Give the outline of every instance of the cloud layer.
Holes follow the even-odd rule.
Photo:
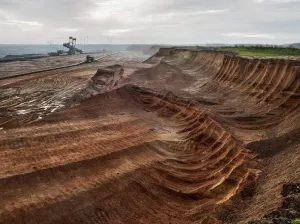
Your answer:
[[[193,44],[216,43],[264,43],[277,44],[295,42],[300,42],[300,0],[212,0],[208,1],[202,0],[166,0],[162,1],[144,0],[83,0],[79,1],[67,0],[0,0],[0,44],[19,43],[30,44],[34,43],[43,44],[51,42],[60,44],[68,39],[69,35],[76,36],[79,42],[85,37],[89,36],[89,43],[107,43],[108,39],[117,44],[126,43],[144,43]]]

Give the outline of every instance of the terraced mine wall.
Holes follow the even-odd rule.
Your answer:
[[[194,51],[177,49],[169,52],[169,56],[164,58],[165,62],[178,67],[184,72],[200,78],[202,83],[195,95],[210,96],[214,93],[214,97],[218,98],[233,107],[240,107],[242,111],[229,110],[221,104],[222,110],[216,108],[216,114],[226,122],[237,127],[245,129],[256,129],[258,124],[262,128],[267,128],[296,116],[299,111],[300,95],[300,60],[281,59],[253,58],[240,57],[227,52],[205,51]],[[286,131],[281,130],[280,133],[286,132],[291,130],[290,126]],[[234,98],[243,100],[234,103]],[[224,93],[228,95],[228,98],[224,97]]]
[[[299,108],[300,90],[300,60],[253,58],[240,57],[227,52],[205,51],[195,51],[176,49],[168,52],[170,54],[163,61],[169,64],[179,67],[183,70],[200,78],[207,77],[204,83],[206,87],[199,90],[201,92],[205,92],[208,96],[210,91],[220,90],[224,89],[227,91],[236,92],[247,100],[251,101],[249,111],[260,110],[265,109],[258,112],[267,114],[271,117],[276,114],[278,119],[273,121],[279,123],[287,115],[292,116],[293,112],[297,112]],[[260,105],[260,109],[253,105],[253,102]],[[158,53],[158,55],[165,54],[165,51]],[[270,124],[265,121],[264,125]]]
[[[255,109],[259,111],[259,114],[263,114],[267,116],[265,119],[256,119],[256,124],[260,123],[260,128],[276,124],[294,115],[299,112],[300,94],[299,85],[300,87],[300,62],[295,60],[273,59],[254,59],[226,56],[219,71],[213,80],[223,86],[231,87],[229,88],[237,91],[241,94],[245,95],[246,99],[253,101],[258,105],[260,105],[260,108],[254,107],[249,108],[250,111]],[[248,125],[243,128],[251,128],[252,120],[243,122]],[[252,128],[256,128],[254,125]]]

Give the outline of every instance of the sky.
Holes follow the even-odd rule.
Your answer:
[[[110,43],[117,44],[173,44],[171,45],[218,43],[237,44],[247,43],[256,44],[280,44],[300,42],[300,0],[0,0],[0,44],[45,44],[49,43],[58,44],[68,41],[69,36],[77,37],[77,43],[102,44]]]

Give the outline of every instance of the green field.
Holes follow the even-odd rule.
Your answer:
[[[217,50],[234,52],[241,56],[263,56],[267,57],[268,56],[272,57],[285,56],[300,56],[300,49],[292,48],[288,48],[268,47],[218,47]]]

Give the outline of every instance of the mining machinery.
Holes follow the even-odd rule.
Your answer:
[[[96,60],[93,56],[87,55],[86,57],[86,61],[84,62],[88,63],[91,63],[96,61]]]
[[[83,51],[77,48],[76,47],[76,40],[78,39],[71,37],[69,37],[69,42],[63,44],[63,46],[69,49],[69,51],[57,50],[59,51],[53,52],[48,53],[49,56],[58,56],[67,54],[69,55],[73,55],[77,53],[78,53],[82,54],[83,52]]]
[[[75,52],[82,54],[83,52],[83,51],[77,48],[76,47],[76,40],[78,39],[71,37],[69,37],[69,41],[68,43],[64,43],[63,46],[69,49],[68,53],[69,55],[73,55],[77,53]]]

